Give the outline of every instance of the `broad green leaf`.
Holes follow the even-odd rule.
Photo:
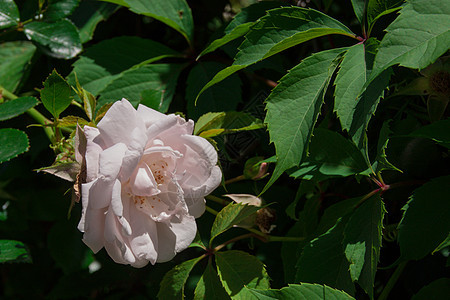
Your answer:
[[[216,84],[232,74],[250,65],[274,55],[284,50],[299,44],[318,37],[331,34],[339,34],[351,37],[356,37],[347,27],[338,21],[316,10],[296,7],[287,7],[270,10],[267,14],[251,27],[250,31],[245,36],[245,40],[240,46],[233,65],[217,73],[211,81],[201,89],[199,95],[212,85]]]
[[[296,281],[301,282],[318,283],[327,285],[331,287],[343,290],[349,294],[353,295],[355,291],[355,287],[352,281],[349,271],[350,264],[348,262],[341,244],[344,237],[343,233],[348,217],[339,219],[336,225],[324,234],[313,240],[304,248],[302,253],[296,264],[297,271],[296,276]]]
[[[442,120],[434,122],[430,124],[420,128],[410,133],[409,136],[416,137],[421,137],[431,139],[443,146],[450,148],[450,119],[445,119],[447,120]]]
[[[351,0],[354,12],[360,24],[363,24],[364,20],[365,10],[365,0]]]
[[[82,51],[82,47],[77,28],[68,19],[63,19],[53,23],[41,22],[34,21],[24,25],[24,32],[27,38],[37,43],[42,46],[44,51],[46,51],[48,55],[58,58],[62,58],[69,59],[74,57]]]
[[[285,170],[298,165],[306,148],[322,105],[323,97],[328,85],[329,81],[337,66],[340,55],[346,50],[341,48],[320,52],[309,57],[292,69],[282,78],[279,83],[266,100],[266,104],[267,114],[265,120],[267,124],[270,135],[270,140],[274,143],[276,150],[277,162],[276,167],[269,181],[264,188],[263,192],[267,190]]]
[[[15,92],[21,81],[26,73],[26,70],[37,48],[32,43],[25,41],[15,41],[13,42],[5,42],[0,44],[0,85],[11,92]]]
[[[222,82],[209,89],[202,94],[195,106],[195,97],[206,83],[212,79],[212,78],[217,72],[225,67],[225,65],[214,62],[202,62],[196,65],[195,65],[189,73],[186,84],[186,90],[187,112],[189,117],[195,120],[205,113],[211,112],[236,110],[238,103],[240,103],[242,98],[241,93],[241,87],[242,83],[239,77],[236,75],[231,76]]]
[[[362,94],[357,101],[356,107],[354,108],[351,125],[349,131],[350,136],[359,149],[365,149],[365,137],[367,128],[370,120],[376,109],[381,98],[384,97],[384,90],[388,87],[390,78],[392,73],[391,69],[387,69],[368,85],[367,89]]]
[[[166,24],[182,34],[190,44],[193,42],[194,27],[192,15],[190,8],[185,0],[167,0],[163,1],[153,0],[101,0],[104,1],[109,2],[128,7],[132,12],[152,17],[153,18]]]
[[[332,205],[325,210],[321,218],[318,226],[316,232],[317,235],[321,235],[325,233],[334,226],[339,219],[348,215],[352,212],[357,204],[361,201],[362,197],[356,197],[354,198],[346,199]]]
[[[157,298],[162,300],[169,299],[184,299],[184,287],[190,273],[194,267],[204,256],[200,256],[200,257],[189,260],[182,263],[174,267],[173,269],[166,273],[160,284],[160,289],[158,293]]]
[[[172,100],[174,94],[178,76],[182,66],[173,64],[157,64],[153,65],[147,65],[126,71],[104,88],[100,95],[97,106],[99,107],[107,103],[114,102],[122,98],[126,98],[136,107],[142,99],[142,93],[147,90],[154,90],[161,91],[163,96],[160,102],[153,107],[152,108],[162,112],[166,112]]]
[[[94,32],[98,23],[107,19],[118,9],[118,6],[109,3],[89,1],[82,1],[79,6],[73,13],[70,18],[77,27],[79,31],[80,39],[83,44],[88,41],[92,39]]]
[[[358,98],[363,87],[366,81],[366,68],[364,44],[357,44],[349,48],[349,49],[345,54],[341,64],[334,83],[336,87],[335,90],[335,100],[334,109],[340,121],[343,130],[349,131],[353,120],[354,111],[358,103]]]
[[[230,203],[230,204],[225,207],[220,211],[216,217],[211,229],[211,233],[210,246],[212,243],[213,239],[222,233],[229,229],[234,225],[238,224],[261,208],[256,206],[255,206]]]
[[[448,221],[450,218],[450,203],[447,198],[450,192],[450,176],[443,176],[435,178],[415,190],[407,204],[402,209],[404,212],[403,217],[398,227],[398,240],[401,252],[401,258],[405,260],[411,259],[418,260],[430,253],[444,241],[450,232],[450,224]]]
[[[375,79],[378,75],[389,67],[398,64],[404,67],[416,69],[423,69],[433,62],[450,48],[450,3],[446,1],[436,0],[410,0],[405,4],[396,20],[387,27],[387,32],[380,44],[378,52],[375,59],[373,71],[371,75],[371,80]]]
[[[436,252],[440,251],[445,248],[450,246],[450,231],[449,233],[444,241],[437,247],[433,250],[432,254],[434,254]]]
[[[44,14],[44,20],[48,22],[52,22],[57,21],[70,15],[75,9],[78,5],[80,1],[81,0],[49,0],[48,6],[45,11]]]
[[[369,26],[369,32],[372,27],[377,20],[381,17],[401,9],[400,5],[405,1],[401,0],[369,0],[367,6],[367,22]]]
[[[0,3],[0,29],[1,29],[17,25],[20,20],[20,17],[18,8],[14,1],[15,0],[2,0]]]
[[[142,65],[149,64],[166,57],[170,57],[179,56],[180,54],[169,48],[157,42],[137,37],[123,36],[103,41],[87,49],[83,54],[73,65],[74,69],[68,77],[69,82],[75,85],[75,74],[78,79],[81,86],[95,96],[99,95],[99,93],[123,72],[131,68],[136,68]]]
[[[47,78],[43,83],[44,87],[40,92],[41,100],[44,106],[53,116],[56,120],[59,117],[60,113],[64,111],[71,103],[71,89],[68,83],[54,70]]]
[[[30,254],[25,245],[25,244],[19,241],[11,240],[0,240],[0,263],[11,262],[23,262],[30,263],[32,262]]]
[[[441,278],[432,282],[426,286],[422,288],[419,292],[412,297],[411,300],[421,300],[440,299],[444,299],[448,298],[448,295],[450,295],[450,278]]]
[[[195,289],[194,299],[199,300],[207,299],[222,300],[230,299],[230,298],[221,283],[217,273],[215,269],[212,264],[211,260],[209,260],[206,268]]]
[[[232,299],[247,299],[248,291],[244,287],[262,289],[267,289],[270,287],[269,278],[262,262],[257,259],[256,257],[241,251],[235,250],[229,250],[231,251],[220,252],[216,253],[215,257],[218,273],[223,286]]]
[[[402,171],[390,163],[387,159],[386,151],[389,141],[389,137],[392,132],[389,127],[390,121],[385,121],[383,124],[379,134],[379,138],[377,148],[377,155],[374,162],[372,166],[373,171],[377,174],[383,170],[393,170],[401,172]]]
[[[20,97],[0,104],[0,121],[10,119],[15,117],[24,113],[29,109],[37,105],[38,104],[38,100],[36,98],[32,97]]]
[[[218,135],[242,131],[259,129],[264,128],[264,124],[258,119],[244,112],[239,112],[232,111],[228,112],[223,112],[217,113],[211,112],[204,115],[199,118],[195,125],[194,134],[204,137],[213,137]]]
[[[326,299],[341,300],[348,300],[355,299],[343,291],[337,290],[324,285],[305,283],[300,284],[289,284],[288,287],[285,287],[279,290],[275,290],[271,289],[265,290],[249,289],[251,296],[247,299],[252,300],[290,300],[294,299],[299,300],[322,300]]]
[[[377,194],[365,200],[355,211],[354,211],[349,220],[344,231],[344,238],[343,243],[347,259],[350,263],[350,274],[353,281],[357,281],[362,288],[364,289],[371,299],[373,299],[373,289],[375,280],[375,276],[379,259],[382,236],[383,219],[385,211],[383,203],[379,194]]]
[[[27,151],[29,147],[29,143],[27,135],[22,131],[16,129],[8,128],[2,128],[0,131],[0,163],[7,161]]]
[[[199,55],[197,59],[206,54],[215,50],[231,41],[241,37],[245,35],[249,30],[252,25],[255,24],[258,19],[266,14],[266,11],[280,6],[282,3],[275,1],[264,1],[262,2],[258,2],[251,5],[242,9],[233,19],[224,30],[225,35],[222,37],[211,42]]]
[[[307,176],[309,178],[314,179],[316,174],[318,173],[329,176],[348,176],[359,173],[367,169],[367,165],[363,156],[356,146],[351,142],[336,132],[324,129],[315,128],[309,147],[309,156],[304,159],[299,169],[290,175],[296,178]]]

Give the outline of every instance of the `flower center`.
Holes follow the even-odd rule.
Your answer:
[[[158,185],[161,185],[165,183],[167,178],[166,174],[167,166],[168,168],[168,163],[162,160],[160,160],[150,164],[149,167],[151,170],[156,182],[157,182]]]

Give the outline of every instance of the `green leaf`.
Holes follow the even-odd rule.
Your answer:
[[[401,0],[369,0],[367,6],[367,22],[369,26],[369,28],[372,28],[375,22],[381,17],[401,9],[400,5],[405,1]]]
[[[383,71],[389,67],[398,64],[404,67],[416,69],[423,69],[433,62],[450,48],[450,4],[439,0],[409,0],[400,11],[400,15],[386,29],[387,32],[380,44],[378,52],[376,56],[371,80],[375,78]]]
[[[135,107],[141,102],[143,91],[150,90],[156,90],[161,92],[163,96],[160,102],[153,107],[152,108],[162,112],[166,112],[172,100],[174,94],[178,76],[181,71],[182,66],[173,64],[157,64],[153,65],[147,65],[126,71],[108,85],[104,89],[100,94],[97,105],[99,107],[107,103],[114,102],[123,98],[127,98]]]
[[[351,37],[356,36],[347,27],[338,21],[316,10],[296,7],[285,7],[268,11],[268,14],[255,23],[245,37],[245,41],[240,45],[238,54],[236,56],[233,65],[217,73],[211,81],[200,91],[199,95],[212,85],[216,84],[232,74],[250,65],[274,55],[284,50],[299,44],[318,37],[331,34],[339,34]]]
[[[434,122],[428,125],[422,127],[410,133],[409,136],[416,137],[421,137],[431,139],[439,144],[448,148],[450,148],[450,130],[449,132],[450,124],[450,119],[445,119],[447,120],[442,120]]]
[[[132,12],[148,16],[166,24],[182,34],[190,44],[193,42],[194,26],[191,10],[185,0],[169,0],[161,1],[153,0],[149,1],[143,0],[101,0],[104,1],[109,2],[128,7]]]
[[[33,107],[38,104],[38,100],[36,98],[32,97],[21,97],[13,100],[7,101],[1,104],[0,105],[0,121],[10,119],[15,117],[24,113],[29,109]]]
[[[109,3],[89,1],[82,1],[77,9],[73,13],[70,18],[77,27],[79,31],[80,40],[83,44],[92,39],[95,30],[98,23],[107,19],[118,9],[118,6]]]
[[[364,20],[365,8],[365,0],[351,0],[354,12],[360,24],[363,24]]]
[[[336,87],[335,90],[335,100],[334,109],[341,123],[342,129],[349,131],[353,120],[354,111],[358,103],[358,98],[363,87],[366,81],[366,69],[364,44],[357,44],[349,48],[349,49],[345,54],[341,64],[334,83]]]
[[[166,273],[160,284],[160,289],[157,298],[162,300],[169,299],[184,299],[184,287],[190,273],[194,267],[204,256],[202,256],[184,262],[174,267],[173,269]]]
[[[377,155],[375,161],[372,166],[372,168],[376,174],[383,170],[393,170],[401,172],[402,171],[390,163],[387,159],[386,151],[389,141],[389,136],[392,132],[389,127],[390,120],[384,122],[381,129],[379,134],[379,138],[377,148]]]
[[[2,129],[0,131],[0,163],[7,161],[27,151],[29,147],[29,143],[27,135],[22,131],[16,129],[8,128]]]
[[[206,268],[196,287],[195,292],[194,299],[199,300],[207,299],[222,300],[230,299],[230,298],[222,285],[220,281],[217,273],[212,264],[210,259]]]
[[[440,251],[445,248],[450,246],[450,231],[449,233],[444,241],[437,247],[433,250],[432,254],[434,254],[436,252]]]
[[[419,300],[440,299],[444,299],[448,298],[448,295],[450,295],[450,278],[441,278],[432,282],[426,286],[422,288],[419,292],[412,297],[411,300]]]
[[[0,85],[12,92],[16,91],[16,90],[24,76],[29,63],[35,52],[36,48],[32,43],[25,41],[15,41],[13,42],[5,42],[0,44]]]
[[[37,43],[42,46],[44,51],[49,55],[58,58],[62,58],[69,59],[74,57],[82,51],[82,47],[77,28],[68,19],[63,19],[53,23],[41,22],[34,21],[24,25],[24,32],[27,38]]]
[[[30,254],[26,247],[22,242],[13,240],[0,240],[0,263],[11,262],[23,262],[30,263],[32,262]],[[2,130],[4,129],[0,129],[0,131]]]
[[[450,224],[448,221],[450,218],[450,201],[448,201],[448,196],[450,192],[450,176],[443,176],[434,179],[428,182],[414,191],[409,201],[402,209],[404,212],[403,217],[398,227],[398,241],[400,246],[401,258],[405,260],[413,259],[418,260],[430,253],[444,241],[450,232]]]
[[[231,111],[229,112],[216,112],[218,113],[211,112],[201,116],[195,125],[194,134],[204,137],[213,137],[218,135],[242,131],[252,130],[264,128],[264,124],[258,119],[244,112],[239,112]]]
[[[95,96],[99,95],[113,80],[118,78],[121,73],[132,68],[137,68],[142,65],[149,64],[166,57],[170,57],[179,56],[180,54],[169,48],[157,42],[137,37],[123,36],[103,41],[87,49],[83,54],[73,65],[74,69],[68,77],[70,83],[75,84],[75,74],[78,79],[81,86]]]
[[[324,129],[315,128],[309,147],[309,156],[305,158],[299,169],[290,175],[296,178],[307,176],[307,179],[314,179],[316,174],[318,173],[329,176],[348,176],[359,173],[367,169],[367,165],[365,160],[358,148],[351,142],[336,132]]]
[[[53,116],[56,120],[58,118],[61,112],[62,112],[70,105],[71,101],[70,95],[71,93],[71,89],[68,83],[54,70],[47,78],[43,84],[44,88],[40,92],[41,100],[44,106]]]
[[[277,159],[276,167],[269,181],[264,188],[263,192],[267,190],[284,171],[299,164],[309,140],[319,113],[323,101],[323,97],[328,85],[330,79],[337,66],[337,61],[345,49],[335,49],[317,53],[307,58],[297,66],[290,70],[288,74],[281,78],[280,82],[266,100],[266,104],[267,114],[265,120],[267,124],[270,135],[270,140],[275,144]]]
[[[222,37],[211,42],[199,55],[197,59],[206,54],[213,51],[229,42],[234,40],[245,35],[249,30],[252,25],[255,24],[258,19],[266,14],[266,11],[280,6],[281,3],[276,1],[264,1],[262,2],[258,2],[251,5],[242,9],[233,19],[224,30],[225,35]]]
[[[359,149],[364,149],[366,145],[365,142],[366,131],[370,120],[376,109],[381,98],[384,97],[384,90],[388,87],[390,78],[392,73],[391,69],[388,69],[382,73],[374,80],[369,84],[367,88],[359,98],[353,112],[352,120],[349,133],[352,139]]]
[[[296,265],[297,270],[296,277],[296,282],[306,282],[323,284],[346,291],[348,293],[353,295],[355,291],[355,287],[350,276],[349,269],[350,265],[345,255],[342,247],[343,233],[348,217],[338,219],[337,224],[324,234],[313,240],[305,247]]]
[[[267,289],[270,287],[268,275],[262,262],[257,259],[256,257],[241,251],[235,250],[220,252],[216,253],[215,257],[218,273],[223,286],[232,299],[245,299],[249,292],[244,287],[262,289]]]
[[[350,264],[350,274],[353,281],[357,281],[362,288],[364,289],[371,299],[373,299],[373,289],[375,280],[375,276],[379,259],[382,236],[383,219],[385,211],[383,203],[379,194],[377,194],[365,200],[355,211],[354,211],[349,220],[344,231],[344,238],[343,243],[345,250],[345,254]]]
[[[305,283],[300,284],[292,284],[279,290],[263,290],[249,289],[251,296],[248,300],[276,300],[289,300],[293,299],[300,300],[321,300],[325,299],[344,300],[355,299],[343,291],[337,290],[324,285]]]
[[[1,29],[17,25],[20,20],[20,18],[19,11],[17,6],[13,0],[2,0],[0,3],[0,29]]]
[[[202,94],[197,105],[195,105],[195,97],[206,83],[211,80],[215,73],[222,69],[225,65],[214,62],[201,62],[193,67],[188,76],[186,90],[187,112],[189,117],[195,120],[204,114],[210,112],[236,110],[238,103],[242,102],[241,89],[242,82],[237,75],[233,75],[222,82],[209,89],[209,90]]]
[[[49,0],[49,3],[47,8],[44,13],[44,20],[48,22],[52,22],[57,21],[70,15],[75,9],[78,5],[80,0]]]
[[[223,208],[217,215],[211,229],[211,234],[210,245],[215,237],[231,228],[234,225],[238,224],[254,213],[261,208],[256,206],[236,204],[232,203]]]

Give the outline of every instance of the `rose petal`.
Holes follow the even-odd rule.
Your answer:
[[[159,193],[160,192],[157,187],[158,185],[154,178],[153,174],[147,164],[143,163],[136,168],[135,172],[130,179],[131,191],[134,195],[143,196],[151,196]]]
[[[95,179],[98,175],[99,161],[99,155],[103,150],[102,143],[93,142],[100,134],[97,128],[93,128],[86,125],[83,130],[87,140],[85,157],[86,163],[86,179],[88,182]]]
[[[156,250],[158,243],[158,239],[156,223],[146,215],[142,212],[131,206],[130,209],[130,224],[133,229],[133,235],[129,239],[131,248],[136,258],[141,259],[145,259],[149,261],[153,264],[155,263],[158,255]]]
[[[196,223],[194,217],[188,215],[181,217],[181,219],[174,217],[169,224],[161,223],[156,223],[158,232],[158,255],[157,262],[165,262],[170,260],[179,252],[187,248],[191,244],[195,237],[197,230]]]
[[[262,203],[261,199],[253,195],[249,194],[227,194],[223,196],[225,196],[231,199],[235,202],[238,203],[251,205],[260,207]]]
[[[153,109],[149,108],[146,106],[139,104],[138,107],[137,111],[137,115],[143,120],[146,128],[148,128],[152,125],[161,122],[165,119],[167,118],[167,116]]]

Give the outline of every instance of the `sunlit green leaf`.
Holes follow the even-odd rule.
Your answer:
[[[4,42],[0,44],[0,85],[12,92],[16,90],[22,80],[25,76],[27,68],[35,52],[36,48],[32,43],[25,41],[15,41],[13,42]]]
[[[17,25],[20,20],[20,17],[18,8],[14,1],[15,0],[2,0],[0,3],[0,29],[1,29]]]
[[[238,224],[261,208],[256,206],[236,204],[231,203],[223,208],[216,217],[211,230],[211,234],[210,245],[215,237],[229,229],[234,225]]]
[[[29,109],[33,107],[38,104],[38,100],[36,98],[32,97],[19,97],[21,98],[14,99],[0,104],[0,121],[9,119],[15,117],[24,113]]]
[[[282,78],[277,86],[268,97],[266,101],[267,114],[265,120],[267,124],[270,135],[270,139],[274,144],[276,149],[277,161],[276,167],[269,182],[265,186],[264,191],[274,183],[284,171],[299,164],[308,143],[320,110],[323,100],[323,96],[327,88],[329,81],[337,66],[340,55],[346,50],[341,48],[320,52],[309,57],[292,69]]]
[[[199,135],[203,137],[213,137],[218,135],[223,134],[231,133],[241,131],[252,130],[264,128],[264,124],[259,120],[252,116],[244,112],[239,112],[231,111],[229,112],[219,112],[217,113],[211,112],[201,116],[195,125],[194,134]]]
[[[450,193],[450,176],[443,176],[434,179],[428,182],[414,191],[409,201],[402,209],[404,213],[403,217],[398,227],[398,240],[400,247],[402,260],[413,259],[418,260],[430,253],[444,241],[450,232],[450,224],[448,221],[450,218],[450,201],[447,200]]]
[[[184,287],[190,273],[194,267],[203,257],[203,256],[183,262],[173,268],[173,269],[166,273],[160,284],[160,288],[159,292],[157,296],[159,300],[172,299],[184,299]]]
[[[376,56],[371,80],[375,79],[380,73],[389,67],[398,64],[401,66],[416,69],[423,69],[433,62],[450,48],[450,3],[439,0],[410,0],[405,4],[396,20],[387,27],[387,32],[381,42],[378,52]]]
[[[77,28],[73,24],[72,22],[66,19],[63,19],[56,22],[52,23],[34,21],[24,25],[24,31],[28,39],[32,40],[42,46],[44,51],[51,56],[58,58],[62,58],[69,59],[74,57],[82,51],[82,47]]]
[[[22,131],[16,129],[8,128],[2,128],[0,131],[0,163],[7,161],[27,151],[29,147],[29,143],[27,135]]]
[[[215,255],[218,273],[223,286],[230,296],[234,299],[246,299],[249,291],[244,287],[260,289],[267,289],[270,287],[268,275],[262,262],[255,257],[242,251],[232,250],[231,251],[219,252]]]
[[[62,112],[70,105],[71,101],[70,95],[71,89],[68,83],[54,70],[47,78],[44,82],[44,88],[40,92],[41,100],[45,108],[52,114],[54,118],[58,118],[61,112]]]
[[[25,245],[21,242],[13,240],[0,240],[0,263],[11,262],[21,262],[32,263],[30,254]]]

